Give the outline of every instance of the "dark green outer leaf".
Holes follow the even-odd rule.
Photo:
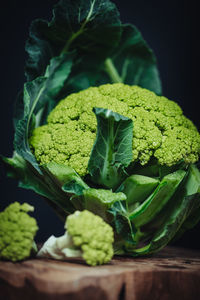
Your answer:
[[[21,90],[18,94],[14,104],[13,111],[13,121],[14,129],[16,129],[18,121],[21,119],[23,119],[24,111],[24,106],[23,95],[23,91]]]
[[[14,142],[14,147],[17,153],[22,156],[25,160],[29,161],[38,171],[40,174],[41,172],[35,158],[31,152],[30,149],[28,141],[29,135],[29,128],[31,125],[31,119],[33,112],[32,108],[34,104],[34,101],[38,99],[38,95],[40,95],[43,90],[45,79],[46,78],[37,78],[34,82],[28,83],[25,85],[24,92],[24,115],[23,119],[19,120],[16,127]]]
[[[103,61],[99,61],[99,60],[100,59],[92,57],[85,56],[81,57],[76,57],[76,59],[74,62],[72,70],[68,79],[64,87],[59,95],[60,100],[61,99],[66,97],[66,95],[85,89],[89,88],[91,86],[98,86],[102,83],[101,80],[101,75],[100,71],[103,64],[104,64],[104,59]],[[108,80],[106,83],[110,82]]]
[[[69,200],[69,196],[62,191],[57,181],[52,177],[43,175],[38,173],[32,165],[16,153],[12,158],[1,158],[5,165],[8,173],[8,176],[19,180],[19,186],[26,189],[30,189],[49,200],[49,203],[59,215],[63,218],[64,213],[66,215],[74,212],[74,208]]]
[[[200,173],[197,166],[193,165],[191,165],[189,170],[189,174],[187,179],[187,183],[185,187],[187,195],[191,195],[196,194],[197,199],[200,192]],[[176,240],[182,236],[185,231],[194,227],[200,220],[200,200],[199,202],[195,200],[195,204],[192,211],[190,215],[189,213],[185,221],[177,233],[174,239],[175,240]]]
[[[93,181],[104,186],[111,188],[115,188],[116,185],[119,184],[125,175],[124,168],[127,167],[132,160],[132,145],[133,127],[133,123],[131,119],[125,117],[111,111],[111,110],[99,108],[94,108],[94,112],[97,118],[97,133],[96,140],[93,147],[88,165],[88,169]]]
[[[196,196],[199,200],[199,207],[192,210],[191,214],[187,217],[184,223],[183,223],[178,231],[172,241],[175,241],[179,239],[185,232],[186,231],[191,229],[196,225],[199,223],[200,219],[200,198],[198,193]],[[196,200],[195,202],[197,202]]]
[[[35,20],[31,27],[29,40],[27,41],[26,48],[29,57],[26,63],[26,76],[28,80],[32,80],[39,76],[44,75],[47,66],[51,58],[59,55],[70,50],[76,49],[77,53],[79,57],[85,54],[91,55],[92,54],[102,59],[106,57],[116,46],[119,40],[121,33],[119,14],[114,4],[107,0],[93,0],[89,1],[85,0],[78,0],[74,1],[70,0],[61,0],[55,7],[53,11],[53,20],[49,23],[42,20]]]
[[[176,233],[181,234],[182,229],[181,227],[185,221],[187,225],[187,220],[191,221],[191,217],[195,215],[195,217],[193,225],[195,225],[197,218],[195,213],[199,212],[200,206],[200,195],[199,191],[200,183],[199,179],[200,179],[199,172],[195,165],[191,165],[188,171],[188,175],[182,185],[176,193],[171,199],[168,203],[164,210],[158,216],[154,223],[157,224],[158,231],[154,227],[154,233],[150,243],[143,248],[133,250],[131,255],[141,255],[153,253],[159,250],[169,243],[174,237]],[[151,223],[148,227],[152,226]],[[160,224],[158,223],[160,219]]]
[[[142,248],[134,249],[131,250],[131,247],[127,247],[127,251],[131,253],[133,256],[144,255],[148,255],[150,254],[158,251],[167,245],[174,237],[176,233],[181,227],[181,226],[185,220],[187,215],[190,214],[197,202],[199,203],[200,199],[200,195],[198,194],[199,195],[194,194],[194,195],[187,196],[179,199],[173,209],[169,211],[166,211],[165,221],[164,223],[157,232],[156,232],[151,240],[151,242]]]
[[[123,247],[126,242],[132,245],[135,245],[134,237],[136,230],[136,229],[133,223],[130,222],[126,208],[125,202],[118,201],[116,202],[115,202],[109,210],[109,211],[113,216],[113,222],[116,233],[119,235],[118,240],[123,239]]]
[[[75,171],[72,167],[63,164],[59,164],[54,162],[50,162],[50,163],[41,166],[42,172],[43,170],[44,175],[49,176],[52,178],[63,191],[70,194],[81,195],[83,194],[83,190],[89,188],[89,187],[81,178]]]
[[[187,173],[183,170],[179,170],[177,171],[172,173],[165,176],[152,194],[138,207],[131,213],[129,217],[132,222],[138,227],[148,223],[154,218],[156,218],[156,216],[166,205],[178,188],[183,180],[186,174]]]
[[[146,88],[158,94],[162,94],[162,89],[155,56],[153,52],[143,38],[141,34],[135,26],[128,24],[124,24],[126,25],[122,25],[122,34],[120,42],[117,48],[113,53],[108,60],[105,61],[105,70],[109,76],[112,82],[122,82],[131,85],[138,85],[142,87]],[[108,81],[108,75],[104,82]]]
[[[184,197],[182,202],[180,206],[177,206],[176,210],[174,210],[168,221],[167,221],[165,225],[154,237],[149,248],[149,253],[154,252],[155,250],[157,251],[169,243],[171,239],[175,236],[175,234],[181,226],[186,218],[187,215],[190,214],[197,202],[199,203],[200,199],[200,195],[193,194],[193,195],[188,196]]]
[[[126,195],[120,192],[119,193],[115,193],[110,190],[89,188],[90,189],[87,189],[83,190],[83,202],[84,208],[102,217],[106,222],[110,223],[112,219],[110,208],[117,202],[125,202],[126,198]]]
[[[89,187],[81,178],[75,171],[72,167],[62,164],[60,164],[53,162],[48,163],[48,164],[41,166],[41,168],[43,172],[45,179],[50,178],[54,185],[58,186],[61,194],[65,191],[66,199],[66,203],[69,207],[73,206],[75,209],[77,201],[71,201],[71,195],[77,195],[79,196],[83,194],[84,189],[88,189]]]
[[[66,184],[62,187],[63,191],[68,192],[68,193],[73,194],[79,196],[83,195],[83,191],[85,190],[85,187],[83,186],[78,182],[76,180],[72,180],[72,181]]]
[[[75,1],[65,0],[61,0],[55,7],[53,14],[53,20],[49,23],[42,20],[35,20],[31,26],[30,33],[30,37],[26,45],[26,50],[29,56],[26,65],[26,75],[28,80],[32,80],[39,76],[44,75],[47,66],[52,57],[58,56],[62,53],[75,50],[77,55],[73,65],[72,72],[60,95],[61,98],[70,93],[85,89],[89,87],[111,82],[123,82],[131,85],[135,84],[151,90],[158,94],[161,94],[161,85],[156,62],[155,55],[144,40],[140,32],[133,25],[121,25],[118,12],[114,4],[107,0],[79,0]]]
[[[127,209],[130,213],[135,210],[133,209],[141,203],[145,201],[153,192],[159,183],[159,180],[154,178],[145,176],[139,175],[134,174],[126,178],[126,179],[121,185],[118,189],[119,190],[126,194],[127,198]]]
[[[135,84],[153,91],[158,94],[162,94],[161,80],[160,79],[155,56],[153,52],[149,47],[139,31],[133,25],[122,25],[123,33],[119,45],[113,50],[112,54],[102,61],[98,57],[84,56],[77,61],[73,66],[72,72],[63,92],[63,96],[69,93],[78,91],[82,89],[86,89],[90,86],[98,86],[102,84],[122,82],[128,84],[133,85]]]
[[[53,177],[58,183],[60,187],[64,187],[62,186],[69,183],[73,180],[75,180],[86,187],[88,187],[83,181],[73,168],[69,166],[64,164],[60,164],[55,162],[49,162],[48,164],[40,166],[45,175],[46,174]]]
[[[41,125],[41,120],[45,120],[45,114],[48,114],[50,108],[54,105],[56,96],[62,88],[70,72],[72,64],[73,54],[63,54],[59,57],[56,57],[51,60],[51,62],[46,71],[45,77],[39,77],[31,82],[27,82],[24,87],[24,114],[23,119],[19,120],[16,127],[15,137],[14,142],[14,146],[17,153],[32,164],[36,168],[39,173],[41,173],[40,168],[39,168],[34,156],[31,153],[28,140],[30,135],[33,123],[32,124],[34,113],[35,115],[36,126]]]
[[[54,57],[59,55],[59,49],[53,48],[55,49],[52,48],[50,42],[46,39],[43,38],[43,32],[47,31],[48,26],[48,22],[43,20],[34,20],[31,25],[30,28],[29,38],[26,43],[25,49],[28,54],[28,58],[26,62],[25,73],[28,82],[29,81],[33,80],[36,78],[45,74],[46,68],[50,62],[50,60]]]

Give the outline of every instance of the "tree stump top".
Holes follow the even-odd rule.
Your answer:
[[[36,300],[65,300],[63,299],[78,300],[133,300],[154,299],[165,300],[169,299],[184,300],[200,299],[200,252],[196,251],[172,247],[167,247],[159,253],[150,257],[140,257],[136,258],[115,256],[109,264],[101,266],[93,267],[85,265],[82,261],[75,259],[70,259],[66,261],[60,261],[48,259],[31,259],[18,263],[4,262],[0,261],[0,299],[3,300]]]

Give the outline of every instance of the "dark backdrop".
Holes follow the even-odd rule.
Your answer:
[[[200,127],[198,107],[197,92],[198,87],[197,78],[199,77],[197,65],[198,37],[198,31],[196,19],[197,15],[196,1],[191,0],[189,1],[149,1],[141,0],[137,1],[125,0],[121,1],[113,0],[119,8],[122,21],[135,24],[139,29],[149,44],[154,50],[157,57],[160,73],[163,84],[163,94],[169,98],[177,101],[182,107],[186,116],[193,120],[197,127]],[[0,153],[11,157],[12,151],[13,132],[12,123],[12,107],[18,91],[22,88],[24,81],[24,69],[25,53],[24,49],[25,41],[28,36],[28,29],[32,20],[39,18],[50,19],[52,6],[58,1],[54,0],[38,0],[22,1],[9,0],[2,2],[0,13],[1,14],[0,23],[1,34],[0,39],[0,54],[1,78],[0,82],[1,86],[1,112],[0,123],[1,132]],[[4,173],[1,169],[0,187],[1,191],[0,210],[2,210],[9,202],[18,201],[22,202],[27,201],[35,206],[35,211],[34,216],[37,218],[40,229],[37,235],[37,241],[44,241],[50,234],[59,235],[63,233],[63,225],[42,199],[37,195],[30,191],[17,188],[17,182],[11,179],[6,178]],[[186,233],[177,244],[181,246],[200,249],[199,235],[200,231],[200,224],[193,229]]]

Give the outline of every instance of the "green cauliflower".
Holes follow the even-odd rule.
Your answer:
[[[32,212],[35,208],[27,203],[21,204],[17,202],[14,202],[7,207],[3,212],[0,212],[0,259],[6,260],[10,260],[14,262],[23,260],[29,257],[31,253],[31,251],[35,246],[34,242],[34,238],[38,228],[36,221],[34,218],[28,215],[28,212]]]
[[[68,165],[75,169],[80,176],[84,176],[88,173],[87,168],[90,155],[96,135],[97,122],[95,115],[92,110],[94,106],[109,109],[133,120],[133,129],[132,158],[133,162],[139,162],[142,166],[147,164],[152,158],[156,159],[159,165],[173,166],[183,160],[187,164],[198,162],[200,150],[200,136],[195,126],[189,119],[184,116],[182,111],[178,104],[162,96],[158,96],[154,93],[138,86],[131,86],[121,83],[115,84],[107,84],[96,87],[91,87],[85,90],[70,95],[59,103],[51,112],[48,117],[48,124],[35,129],[30,140],[30,144],[33,152],[37,160],[40,164],[45,164],[52,161],[58,163]]]
[[[94,266],[103,264],[107,263],[111,260],[114,253],[113,250],[114,235],[112,227],[105,222],[104,222],[102,218],[86,210],[82,211],[77,211],[73,214],[67,217],[65,225],[66,232],[63,236],[56,238],[55,236],[51,236],[44,244],[38,253],[38,257],[48,257],[58,259],[65,259],[69,257],[80,257],[84,259],[88,265]]]
[[[114,246],[115,254],[146,255],[157,252],[175,238],[180,236],[186,230],[196,225],[200,220],[200,174],[197,163],[200,155],[200,136],[194,124],[185,116],[179,105],[163,96],[159,96],[162,92],[155,56],[135,26],[122,24],[117,10],[110,0],[86,1],[75,1],[61,0],[53,11],[53,18],[46,27],[40,25],[41,21],[36,21],[32,27],[27,46],[29,55],[26,66],[26,73],[28,80],[24,85],[23,91],[18,98],[13,121],[15,126],[14,151],[12,158],[0,157],[8,171],[8,175],[18,180],[21,187],[30,189],[42,196],[61,218],[64,222],[67,216],[79,211],[68,218],[66,234],[61,238],[50,237],[41,252],[50,257],[61,259],[71,256],[82,256],[88,264],[100,264],[110,260],[113,253],[111,247],[114,233],[105,233],[104,227],[95,226],[96,220],[90,222],[91,215],[82,211],[87,210],[99,216],[113,228],[115,237]],[[80,220],[82,214],[88,215],[81,224]],[[106,31],[105,40],[100,38]],[[130,87],[130,82],[139,84]],[[48,51],[43,51],[47,45]]]

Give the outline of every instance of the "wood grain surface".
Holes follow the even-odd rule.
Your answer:
[[[107,265],[95,267],[89,267],[82,262],[77,260],[59,261],[47,259],[32,259],[24,261],[20,263],[0,262],[0,299],[3,300],[55,300],[120,300],[141,300],[146,299],[151,300],[171,300],[186,300],[200,299],[200,252],[171,247],[167,247],[159,253],[153,256],[144,258],[116,257]]]

